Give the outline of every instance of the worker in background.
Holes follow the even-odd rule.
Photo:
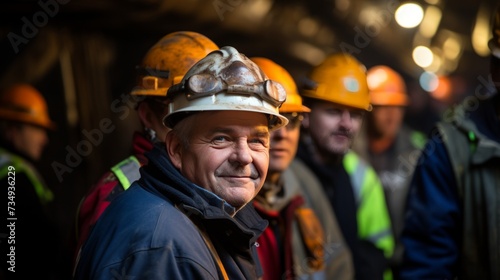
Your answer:
[[[3,223],[0,233],[1,256],[3,279],[30,279],[34,273],[37,279],[59,279],[60,261],[62,250],[62,239],[51,209],[54,198],[52,191],[46,185],[43,178],[33,165],[41,158],[44,148],[48,143],[47,131],[56,129],[56,125],[50,118],[46,102],[41,93],[35,88],[28,84],[15,84],[5,89],[0,96],[0,176],[2,184],[3,194],[1,215]]]
[[[395,251],[391,260],[391,266],[393,270],[395,279],[397,279],[397,272],[402,260],[403,248],[399,241],[404,221],[404,213],[409,184],[421,150],[426,142],[425,135],[406,126],[403,121],[406,108],[409,103],[405,83],[401,75],[391,68],[385,65],[377,65],[367,70],[367,80],[371,103],[374,108],[367,115],[364,129],[355,142],[353,149],[372,165],[377,173],[382,183],[389,213],[391,219],[392,229],[396,244]]]
[[[393,256],[394,244],[390,220],[381,183],[372,167],[351,150],[352,144],[359,132],[366,112],[371,110],[366,77],[366,68],[355,58],[349,54],[337,53],[328,56],[322,63],[312,69],[301,93],[305,104],[312,111],[304,116],[303,128],[297,155],[316,175],[321,182],[325,195],[329,200],[333,208],[343,235],[353,255],[356,279],[390,279],[392,274],[388,267],[388,260]]]
[[[401,270],[401,279],[484,279],[493,280],[500,279],[500,109],[500,96],[498,92],[500,87],[500,6],[494,11],[493,38],[488,42],[491,51],[490,62],[490,74],[495,88],[482,88],[448,111],[442,121],[438,122],[423,150],[411,182],[405,223],[401,240],[405,248],[403,263]]]
[[[218,46],[204,35],[195,32],[185,31],[171,33],[163,37],[148,50],[138,68],[137,86],[130,93],[138,102],[136,107],[139,118],[143,128],[143,132],[136,132],[133,137],[132,155],[117,164],[104,174],[83,199],[78,210],[77,225],[77,233],[78,239],[76,253],[81,248],[91,229],[103,212],[115,197],[129,187],[131,183],[140,177],[139,168],[147,163],[144,153],[152,149],[155,142],[163,142],[169,129],[163,125],[162,121],[167,112],[167,102],[166,95],[169,88],[174,84],[179,83],[189,68],[212,51],[217,50]]]
[[[260,245],[257,249],[264,272],[264,280],[283,279],[302,279],[307,276],[316,279],[354,279],[354,273],[351,256],[342,236],[329,201],[324,195],[320,183],[312,172],[300,162],[293,162],[297,150],[301,124],[304,114],[311,110],[302,104],[302,99],[298,93],[297,86],[291,75],[281,66],[269,59],[261,57],[255,57],[250,59],[257,64],[269,78],[282,84],[287,94],[286,100],[279,109],[280,114],[286,117],[289,121],[286,127],[271,132],[270,153],[270,160],[267,177],[263,187],[254,200],[254,205],[257,211],[261,216],[269,221],[269,225],[257,241]],[[309,196],[305,195],[304,189]]]

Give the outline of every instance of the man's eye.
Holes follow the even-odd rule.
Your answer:
[[[249,143],[262,143],[262,140],[257,138],[253,138],[255,139],[251,139],[250,138]]]
[[[351,112],[351,118],[356,119],[362,119],[364,115],[364,113],[362,112]]]
[[[228,138],[225,136],[217,136],[212,138],[212,142],[216,143],[220,143],[223,142],[228,141]]]
[[[328,114],[337,115],[341,114],[341,110],[332,108],[328,109],[327,108],[327,112]]]
[[[260,145],[266,147],[268,146],[268,142],[270,142],[266,139],[260,138],[253,138],[255,139],[250,139],[248,142],[251,144],[255,144]]]

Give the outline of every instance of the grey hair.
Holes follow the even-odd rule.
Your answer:
[[[196,121],[196,117],[194,117],[198,114],[192,114],[180,120],[172,129],[171,133],[173,133],[175,138],[176,137],[179,139],[183,150],[185,150],[189,149],[190,143],[190,139],[192,135],[193,131],[193,127],[195,126]]]

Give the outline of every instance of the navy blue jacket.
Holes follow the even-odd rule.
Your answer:
[[[474,213],[465,213],[463,200],[474,200],[470,197],[465,198],[461,197],[448,150],[440,134],[433,133],[422,153],[413,176],[408,199],[405,224],[402,236],[402,242],[405,249],[401,279],[454,279],[458,276],[463,277],[464,266],[467,270],[469,263],[461,263],[464,243],[464,238],[473,238],[464,233],[464,216],[470,215],[479,221],[487,217],[479,217],[479,210]],[[476,107],[468,110],[467,118],[473,122],[481,134],[500,144],[500,123],[491,100],[485,100]],[[498,185],[489,187],[498,189]],[[490,161],[489,165],[498,164]],[[486,186],[477,185],[478,189]],[[480,277],[472,279],[486,279]],[[484,166],[478,167],[487,170]],[[472,168],[465,171],[471,172]],[[464,150],[470,147],[463,147]]]
[[[235,210],[220,198],[188,181],[173,167],[163,147],[158,145],[147,155],[150,164],[141,169],[141,179],[132,184],[129,189],[118,196],[105,211],[95,226],[82,249],[75,274],[76,279],[222,279],[222,275],[218,266],[193,220],[202,224],[217,250],[219,256],[230,279],[256,279],[262,274],[255,248],[255,242],[268,223],[258,215],[250,204],[238,211],[235,216],[231,217]]]

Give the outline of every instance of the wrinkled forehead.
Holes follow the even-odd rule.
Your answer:
[[[190,116],[192,125],[190,125],[193,130],[205,131],[210,131],[214,132],[218,131],[223,132],[231,132],[235,134],[239,132],[250,133],[269,133],[268,123],[269,119],[267,115],[258,112],[225,110],[223,111],[204,111],[195,113]]]

